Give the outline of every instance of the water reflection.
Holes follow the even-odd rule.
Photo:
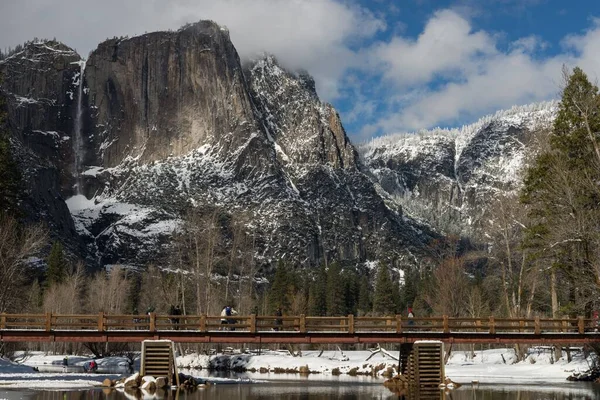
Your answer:
[[[600,398],[600,386],[589,384],[566,384],[558,386],[499,386],[465,387],[451,391],[436,390],[426,391],[422,390],[403,393],[393,393],[379,384],[370,384],[318,382],[274,382],[262,384],[216,384],[190,392],[176,390],[160,391],[153,393],[138,390],[127,392],[118,391],[113,389],[96,389],[73,391],[14,391],[0,390],[0,399],[63,400],[75,400],[96,399],[100,400],[177,399],[201,400],[208,399],[224,400],[237,399],[253,400],[262,399],[318,400],[331,399],[390,399],[413,400],[591,400]]]

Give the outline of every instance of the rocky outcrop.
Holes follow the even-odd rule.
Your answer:
[[[350,143],[336,111],[331,105],[321,103],[317,95],[313,79],[305,73],[294,75],[280,67],[273,56],[267,56],[246,66],[246,76],[249,82],[250,91],[259,113],[259,117],[264,124],[278,152],[278,158],[285,164],[321,165],[326,164],[336,168],[348,169],[356,167],[358,156],[354,146]]]
[[[538,140],[551,125],[557,108],[554,102],[518,107],[483,118],[474,124],[451,130],[438,129],[414,134],[388,136],[375,139],[359,148],[362,157],[384,190],[409,213],[442,232],[475,235],[480,234],[485,221],[488,217],[491,205],[498,194],[516,192],[521,186],[523,169],[539,148]]]
[[[145,163],[186,155],[203,146],[210,146],[213,154],[226,161],[236,162],[237,172],[256,167],[266,171],[273,166],[269,159],[271,148],[265,145],[264,133],[257,126],[237,52],[230,41],[228,32],[212,22],[205,21],[185,27],[176,32],[158,32],[126,39],[115,39],[104,42],[91,54],[86,64],[86,79],[95,127],[92,139],[94,165],[113,168],[129,158]]]
[[[398,262],[412,263],[414,254],[420,254],[430,235],[403,218],[400,208],[383,199],[359,165],[357,152],[348,139],[335,109],[319,100],[311,77],[305,74],[293,74],[281,68],[271,56],[249,63],[243,70],[226,32],[213,23],[201,22],[174,32],[156,33],[126,40],[105,42],[91,55],[86,66],[86,84],[90,85],[89,102],[97,129],[90,143],[99,164],[87,169],[88,197],[96,196],[95,214],[87,207],[75,210],[81,232],[93,238],[104,263],[124,262],[138,264],[157,256],[172,231],[180,225],[182,212],[187,208],[220,205],[233,214],[251,215],[253,235],[257,236],[257,260],[266,265],[282,257],[307,266],[319,264],[325,257],[355,264],[385,256]],[[115,215],[115,210],[130,210],[134,205],[138,207],[134,225],[130,223],[130,211]],[[149,236],[144,230],[147,226],[161,226],[167,230]],[[147,254],[151,248],[158,250],[156,254]],[[137,71],[130,79],[128,71]]]
[[[0,94],[7,104],[9,129],[11,133],[11,143],[15,158],[20,166],[25,194],[22,206],[28,219],[35,222],[44,221],[55,235],[64,239],[74,252],[80,252],[77,235],[73,221],[64,200],[72,194],[74,182],[73,123],[80,69],[79,62],[81,57],[72,49],[56,41],[28,42],[23,49],[0,61],[0,75],[2,79],[0,87]]]
[[[8,75],[4,93],[13,96],[11,118],[16,151],[27,171],[36,171],[29,181],[41,185],[30,192],[31,211],[63,223],[76,244],[85,248],[79,252],[100,265],[120,263],[142,267],[151,262],[166,263],[173,235],[182,225],[182,219],[188,209],[219,208],[228,217],[219,222],[227,234],[229,221],[243,219],[253,238],[253,261],[267,267],[280,258],[308,267],[321,263],[325,258],[356,266],[371,260],[388,259],[397,267],[412,265],[427,252],[427,243],[436,235],[428,228],[413,221],[391,197],[370,179],[370,170],[363,165],[348,138],[335,108],[319,101],[312,78],[305,73],[293,73],[282,69],[270,55],[242,66],[226,30],[205,20],[173,32],[158,32],[131,38],[111,39],[99,45],[82,67],[78,54],[58,43],[42,71],[24,69],[15,63],[15,55],[2,63],[17,72]],[[39,108],[42,97],[52,99],[47,106],[37,109],[35,117],[20,114],[24,96]],[[27,144],[28,132],[46,132]],[[52,117],[37,119],[41,110]],[[43,167],[55,175],[42,175]],[[40,50],[50,46],[48,42],[39,45]],[[44,145],[45,135],[54,138]]]

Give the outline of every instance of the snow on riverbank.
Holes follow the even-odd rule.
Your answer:
[[[15,362],[0,358],[0,386],[7,388],[54,389],[83,388],[94,386],[99,386],[104,379],[109,378],[114,379],[130,371],[129,364],[126,358],[120,357],[110,357],[96,360],[98,367],[97,373],[85,373],[82,366],[93,358],[89,357],[79,356],[68,356],[66,368],[63,364],[64,355],[48,355],[43,352],[29,352],[25,353],[16,353]]]
[[[482,383],[511,384],[553,382],[566,382],[566,378],[576,372],[582,372],[589,369],[592,362],[590,358],[584,359],[582,351],[572,352],[572,361],[568,364],[565,352],[560,360],[553,362],[550,350],[546,348],[534,348],[530,349],[524,361],[517,363],[514,351],[510,349],[495,349],[475,352],[475,357],[469,359],[467,352],[453,352],[445,370],[447,376],[459,383],[469,383],[473,381],[478,381]]]
[[[256,373],[245,375],[261,381],[276,380],[279,376],[303,378],[303,374],[289,375],[290,371],[299,371],[307,369],[318,374],[311,374],[311,380],[328,380],[341,378],[345,381],[354,380],[362,383],[366,378],[362,376],[355,377],[350,375],[371,374],[380,377],[390,368],[397,368],[397,361],[384,353],[377,353],[367,361],[372,352],[360,351],[303,351],[302,356],[294,357],[287,352],[282,351],[264,350],[260,355],[255,353],[204,355],[191,354],[178,357],[177,361],[179,368],[203,368],[214,367],[255,371]],[[474,381],[493,384],[515,384],[566,383],[566,378],[573,373],[587,370],[591,364],[590,358],[585,359],[581,352],[573,352],[573,362],[566,363],[566,357],[552,364],[550,351],[540,348],[531,348],[525,361],[516,363],[513,349],[494,349],[475,352],[474,358],[469,358],[466,352],[454,351],[446,368],[446,375],[456,382],[467,383]],[[21,355],[17,359],[17,363],[0,358],[0,386],[5,387],[40,389],[56,389],[98,386],[107,377],[113,379],[127,373],[128,360],[118,357],[112,357],[96,360],[99,366],[99,373],[91,374],[80,372],[79,368],[91,358],[81,357],[69,357],[69,369],[63,373],[62,366],[63,356],[35,352]],[[236,383],[236,379],[226,378],[223,382]],[[391,351],[390,355],[397,356],[397,351]],[[287,371],[289,374],[273,374]],[[209,380],[220,380],[211,376]],[[37,368],[41,372],[34,371],[33,367]],[[135,369],[139,369],[139,361]],[[341,377],[333,377],[339,373]],[[259,372],[269,371],[269,374]]]
[[[66,374],[64,373],[45,373],[35,372],[32,367],[17,363],[4,359],[0,359],[0,385],[4,388],[19,388],[42,389],[50,390],[55,389],[78,388],[82,388],[99,385],[107,375],[95,375],[79,373]]]
[[[192,354],[177,358],[178,366],[182,368],[198,368],[221,369],[277,372],[294,371],[299,372],[303,370],[328,375],[339,374],[373,375],[381,375],[389,368],[396,368],[398,363],[395,359],[383,353],[379,353],[367,360],[372,353],[368,351],[324,351],[319,357],[320,351],[303,351],[302,356],[294,357],[286,351],[273,351],[265,350],[259,354],[238,354],[226,355],[220,354],[208,356]]]
[[[552,363],[550,350],[535,347],[530,349],[528,355],[524,361],[517,363],[513,349],[496,349],[477,351],[471,360],[465,352],[453,352],[446,368],[446,375],[456,382],[465,383],[476,381],[483,383],[519,383],[566,382],[566,378],[575,372],[582,372],[590,368],[591,360],[584,358],[581,352],[574,352],[572,362],[567,363],[565,353],[560,361]],[[389,368],[397,368],[397,361],[385,354],[379,352],[367,361],[371,353],[367,351],[325,351],[319,356],[320,351],[304,351],[301,357],[293,357],[287,352],[267,351],[260,355],[252,354],[214,355],[198,355],[192,354],[177,358],[178,365],[183,368],[223,368],[270,372],[299,371],[303,367],[307,367],[311,371],[327,376],[335,375],[338,371],[342,374],[361,374],[383,376]],[[398,352],[389,352],[396,357]]]

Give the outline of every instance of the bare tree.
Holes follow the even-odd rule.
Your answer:
[[[22,305],[21,295],[24,294],[23,288],[28,274],[24,272],[28,266],[28,258],[37,255],[48,240],[47,233],[40,225],[20,226],[16,219],[10,216],[0,214],[0,312],[4,312],[21,309]]]
[[[86,279],[83,265],[79,263],[75,270],[68,274],[64,282],[53,285],[48,288],[44,295],[43,307],[44,312],[60,314],[75,314],[81,312],[83,309],[82,295],[86,285]]]
[[[128,292],[130,285],[127,276],[127,271],[119,266],[113,266],[107,271],[101,271],[95,274],[90,280],[88,287],[86,299],[87,306],[87,310],[94,313],[101,312],[109,314],[120,314],[126,311]]]
[[[222,212],[219,207],[206,210],[193,209],[187,214],[179,237],[182,250],[182,259],[187,260],[181,263],[193,277],[195,297],[195,310],[196,314],[216,312],[217,308],[213,288],[213,275],[216,263],[223,258],[222,251],[223,234],[220,219]]]
[[[155,266],[149,266],[146,271],[142,274],[142,280],[140,292],[140,305],[146,309],[153,308],[159,312],[168,312],[169,305],[177,304],[178,297],[178,288],[179,284],[178,275],[161,270]]]
[[[499,266],[501,280],[503,301],[509,317],[514,318],[522,316],[529,317],[526,312],[531,312],[531,302],[534,297],[536,286],[536,267],[528,260],[527,253],[522,248],[523,232],[526,222],[525,208],[519,203],[516,195],[497,195],[496,199],[491,208],[493,210],[485,227],[487,237],[492,241],[492,257]]]
[[[468,276],[466,275],[463,258],[451,257],[445,260],[433,271],[433,275],[430,287],[426,291],[424,295],[424,300],[437,315],[446,315],[452,317],[464,316],[466,312],[470,290],[470,284]]]

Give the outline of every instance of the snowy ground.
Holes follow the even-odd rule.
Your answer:
[[[469,359],[467,352],[453,352],[445,370],[447,376],[457,382],[468,383],[475,381],[482,383],[508,384],[547,383],[565,382],[567,377],[576,372],[583,372],[589,369],[592,363],[591,359],[585,359],[580,351],[572,353],[573,360],[567,364],[565,353],[561,360],[553,363],[550,350],[546,348],[531,348],[525,360],[516,364],[515,352],[510,349],[500,349],[480,351],[475,352],[475,357]]]
[[[446,368],[446,375],[456,382],[463,383],[473,382],[502,384],[565,383],[567,377],[575,372],[582,372],[589,369],[592,360],[584,359],[581,352],[572,352],[573,361],[566,363],[566,353],[560,361],[553,362],[549,348],[531,348],[525,360],[517,363],[513,349],[494,349],[475,352],[475,356],[471,359],[466,351],[454,351]],[[248,370],[268,370],[270,374],[251,374],[252,377],[259,376],[268,379],[278,379],[278,374],[274,373],[276,368],[287,370],[298,370],[304,366],[319,374],[309,376],[314,379],[327,379],[326,377],[334,375],[334,369],[338,369],[342,379],[371,379],[347,376],[352,369],[358,374],[371,374],[375,371],[375,375],[381,377],[389,367],[397,367],[397,361],[390,356],[397,356],[397,352],[389,352],[392,354],[379,353],[367,360],[371,353],[367,351],[326,351],[319,356],[319,351],[304,351],[301,357],[293,357],[287,352],[267,351],[260,355],[251,354],[215,355],[188,355],[178,358],[178,366],[185,368],[206,368],[210,363],[213,367],[227,365],[231,368],[242,367]],[[289,375],[285,374],[287,380]]]
[[[267,350],[260,354],[200,355],[192,354],[176,358],[180,368],[190,368],[191,374],[207,376],[206,369],[198,373],[197,367],[206,368],[210,363],[214,366],[242,367],[248,370],[256,369],[256,373],[245,374],[245,379],[210,377],[223,383],[247,382],[250,377],[253,382],[292,378],[324,381],[331,380],[351,380],[359,382],[378,380],[383,379],[364,376],[351,376],[347,374],[352,370],[357,373],[371,373],[375,370],[378,377],[389,367],[396,367],[397,361],[390,356],[397,356],[396,351],[389,354],[379,353],[367,360],[371,353],[367,351],[326,351],[321,354],[317,351],[304,351],[301,357],[293,357],[288,352]],[[575,353],[571,364],[563,360],[552,363],[550,352],[539,348],[532,348],[524,362],[515,363],[514,351],[510,349],[495,349],[476,352],[474,358],[470,359],[467,353],[454,351],[446,368],[446,375],[460,384],[473,382],[501,384],[517,384],[564,383],[566,378],[574,372],[581,372],[588,369],[590,361],[583,358],[580,352]],[[99,366],[97,373],[89,374],[81,372],[83,364],[92,358],[80,357],[69,357],[69,368],[64,372],[62,364],[63,356],[57,355],[47,355],[33,352],[17,357],[17,363],[0,358],[0,386],[6,388],[57,389],[97,386],[107,377],[114,379],[127,373],[128,364],[126,359],[117,357],[96,360]],[[309,376],[274,373],[277,367],[281,372],[307,368],[316,373]],[[340,376],[335,376],[335,369],[339,369]],[[268,373],[258,373],[261,369],[270,371]],[[33,367],[37,368],[39,372],[34,371]]]

